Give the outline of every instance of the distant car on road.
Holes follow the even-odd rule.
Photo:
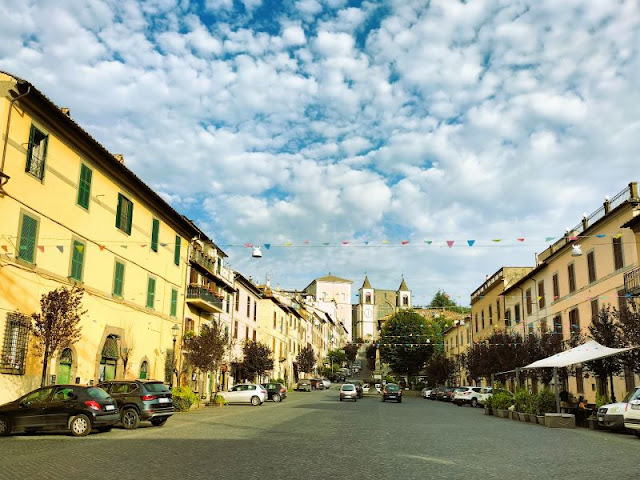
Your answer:
[[[254,406],[262,405],[267,397],[267,391],[262,385],[256,384],[239,384],[232,387],[228,392],[218,392],[218,395],[222,396],[229,404],[236,403],[249,403]]]
[[[310,380],[312,390],[323,390],[324,388],[324,384],[322,380],[320,379],[314,378]]]
[[[325,389],[329,389],[331,385],[331,381],[329,379],[325,378],[323,378],[322,380]]]
[[[384,385],[382,392],[383,397],[382,398],[382,402],[385,402],[387,400],[395,400],[399,403],[403,402],[402,401],[402,390],[398,384],[390,383]]]
[[[271,400],[277,403],[283,401],[287,396],[287,390],[282,383],[278,383],[270,382],[261,384],[267,392],[267,400]]]
[[[358,395],[355,385],[348,383],[341,385],[339,396],[341,402],[345,399],[353,399],[354,402],[357,401]]]
[[[297,384],[296,389],[298,391],[306,391],[310,392],[312,388],[310,380],[304,379],[300,379]]]
[[[430,397],[432,389],[432,387],[426,387],[421,390],[421,396],[426,399]]]
[[[40,388],[28,393],[14,401],[0,406],[0,436],[6,436],[13,432],[21,431],[30,432],[49,430],[68,430],[75,436],[87,436],[93,427],[100,431],[109,431],[120,419],[119,413],[116,402],[106,391],[96,386],[66,385],[55,385]]]
[[[362,385],[363,391],[364,394],[369,393],[371,387],[369,383],[365,383]]]

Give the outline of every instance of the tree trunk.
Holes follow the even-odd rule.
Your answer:
[[[616,403],[616,400],[614,391],[613,374],[611,373],[609,373],[610,384],[611,390],[611,401],[612,403]]]
[[[43,365],[42,370],[41,383],[40,387],[44,387],[46,384],[47,368],[49,355],[48,348],[45,348],[43,359]]]

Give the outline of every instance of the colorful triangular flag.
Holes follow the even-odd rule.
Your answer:
[[[467,240],[467,242],[470,247],[474,245],[475,241],[476,240]]]
[[[555,237],[545,237],[545,242],[549,242],[553,240],[554,240]]]
[[[446,243],[449,248],[451,248],[453,246],[454,242],[453,240],[447,240]]]
[[[45,251],[45,247],[40,245],[37,247],[40,252],[44,252]]]
[[[403,245],[409,244],[409,241],[408,240],[404,240],[400,243]]]
[[[269,250],[271,246],[271,244],[269,243],[265,243],[267,244],[264,244],[265,249]]]
[[[501,239],[492,239],[493,242],[497,243],[501,241]]]
[[[61,252],[59,253],[63,253],[64,251],[64,246],[60,245],[57,245],[56,248]]]

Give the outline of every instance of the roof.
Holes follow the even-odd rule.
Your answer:
[[[371,289],[372,287],[369,281],[368,276],[365,275],[364,283],[363,284],[361,288],[366,288]]]
[[[255,285],[249,280],[240,273],[236,271],[234,271],[235,280],[241,284],[249,290],[255,295],[259,297],[263,297],[263,292]]]
[[[16,80],[19,95],[30,92],[19,100],[22,107],[28,106],[29,108],[37,111],[40,106],[38,101],[43,105],[45,112],[52,117],[56,124],[77,134],[90,144],[95,151],[97,159],[103,167],[108,168],[130,181],[135,192],[139,195],[147,195],[149,203],[155,203],[167,211],[168,215],[175,224],[192,235],[196,234],[200,231],[192,222],[177,211],[127,167],[114,158],[110,152],[77,123],[32,84],[26,80],[8,72],[0,70],[0,72]]]
[[[406,284],[403,276],[399,289],[398,287],[398,291],[409,291],[409,289]]]
[[[314,280],[316,282],[337,283],[353,283],[351,280],[345,279],[329,274],[329,275],[322,277],[320,277]]]

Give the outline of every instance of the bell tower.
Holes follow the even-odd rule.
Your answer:
[[[399,310],[404,309],[408,309],[412,308],[412,303],[411,292],[407,286],[403,277],[400,285],[397,291],[398,304],[397,306]]]
[[[374,338],[375,327],[374,322],[375,317],[374,313],[375,304],[375,300],[374,296],[375,292],[370,283],[367,275],[365,275],[364,283],[359,290],[359,299],[361,315],[360,321],[361,323],[360,334],[360,338],[365,339],[368,337]]]

